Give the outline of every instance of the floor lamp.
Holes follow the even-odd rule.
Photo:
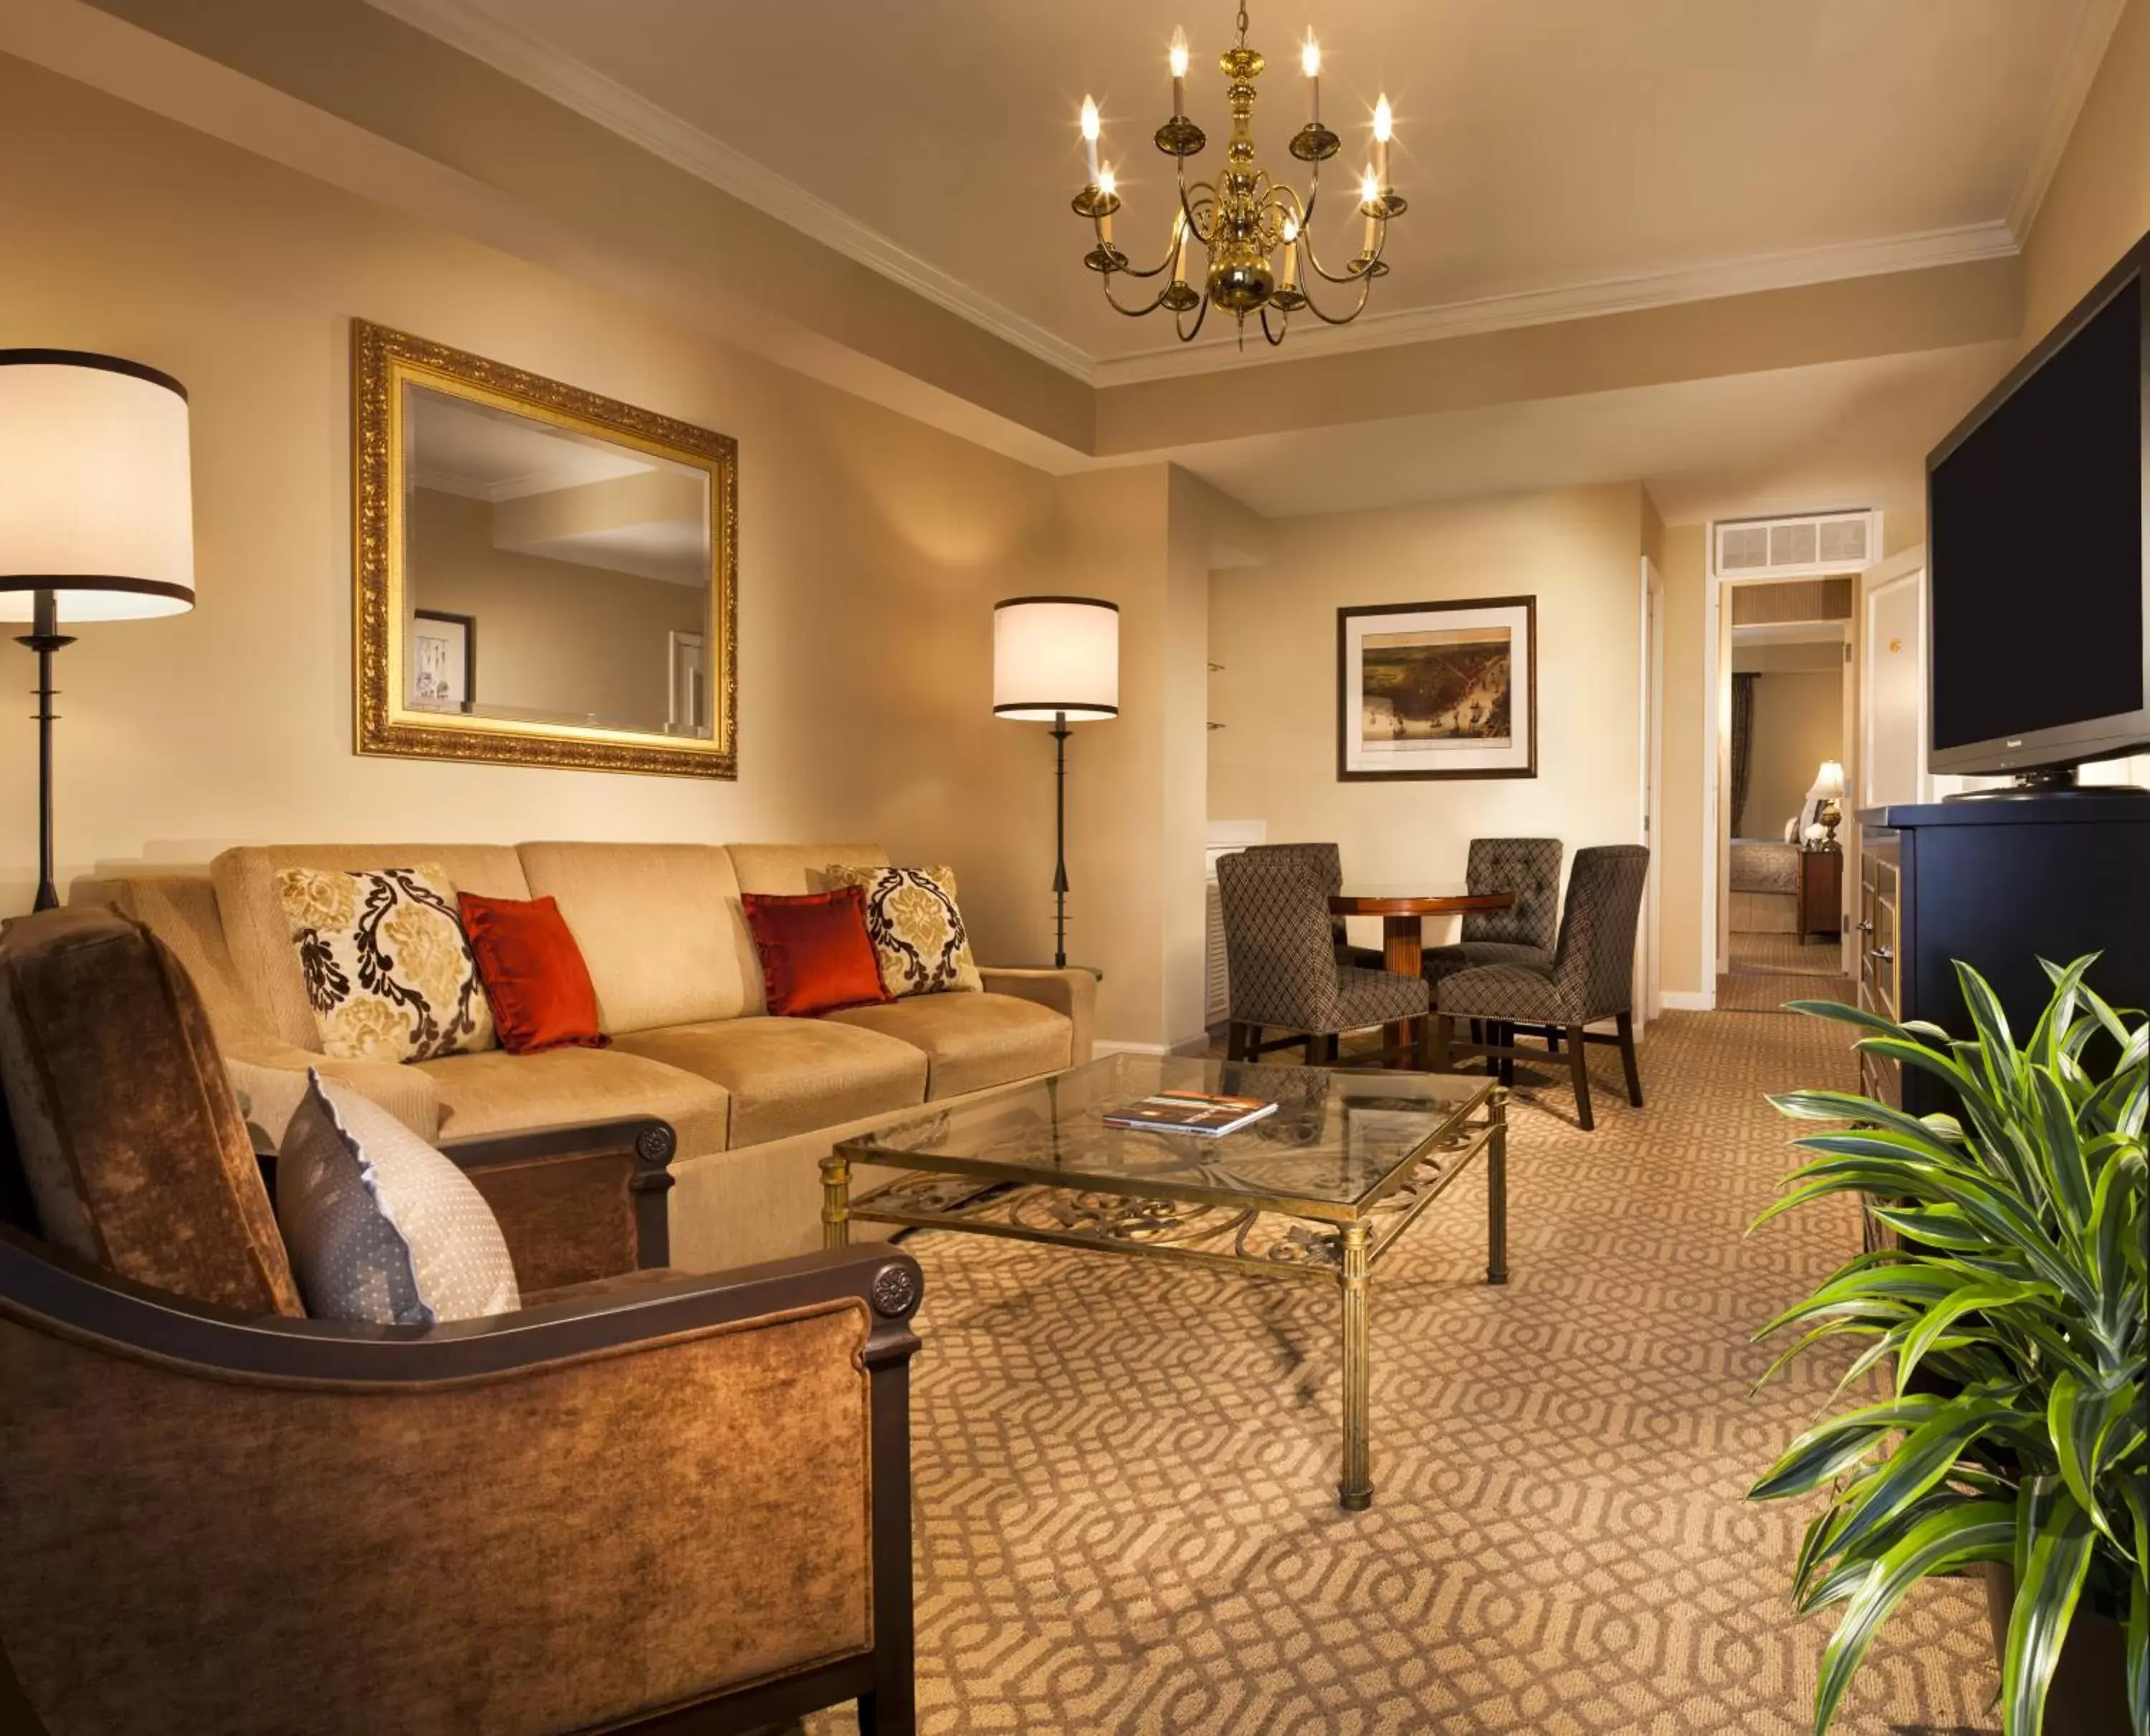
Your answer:
[[[18,639],[38,656],[39,878],[35,909],[57,906],[53,855],[53,657],[73,640],[61,623],[138,618],[187,611],[194,602],[188,402],[179,382],[143,364],[94,353],[51,349],[0,349],[0,621],[28,622],[32,629]]]
[[[1072,723],[1117,717],[1118,707],[1118,611],[1116,603],[1092,598],[1040,595],[1007,599],[994,606],[994,713],[1002,719],[1051,722],[1056,746],[1055,966],[1066,967],[1066,744]]]

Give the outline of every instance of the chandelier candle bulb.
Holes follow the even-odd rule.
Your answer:
[[[1084,144],[1089,185],[1100,185],[1100,169],[1098,146],[1101,129],[1098,111],[1093,99],[1086,94],[1081,113],[1081,131]]]
[[[1303,73],[1308,83],[1309,126],[1318,128],[1320,123],[1319,89],[1319,77],[1320,63],[1320,50],[1310,27],[1301,48],[1300,58]]]
[[[1390,184],[1389,165],[1389,144],[1392,131],[1392,113],[1387,98],[1384,93],[1378,99],[1373,115],[1374,154],[1373,173],[1379,189],[1385,191]]]
[[[1094,172],[1094,184],[1101,193],[1109,198],[1116,192],[1116,183],[1113,171],[1108,165]],[[1101,244],[1108,248],[1112,245],[1112,213],[1107,210],[1100,213],[1097,220],[1098,234]]]
[[[1186,78],[1189,63],[1189,51],[1184,29],[1176,26],[1170,47],[1169,59],[1173,83],[1173,114],[1176,117],[1184,116],[1186,110]]]
[[[1187,280],[1187,269],[1190,231],[1184,213],[1175,220],[1176,246],[1172,280],[1173,283],[1184,285]]]
[[[1379,239],[1381,188],[1380,179],[1370,167],[1366,172],[1362,182],[1362,206],[1365,217],[1364,252],[1370,260],[1375,254]]]
[[[1283,250],[1279,283],[1280,290],[1289,291],[1295,289],[1297,281],[1297,250],[1298,225],[1295,220],[1287,219],[1282,230]]]

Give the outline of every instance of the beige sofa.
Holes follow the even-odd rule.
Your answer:
[[[770,1017],[741,893],[803,894],[827,864],[886,862],[878,845],[724,845],[550,843],[504,845],[389,845],[245,846],[224,852],[204,875],[145,873],[78,881],[69,901],[111,904],[165,938],[194,976],[234,1077],[258,1098],[287,1091],[309,1066],[351,1084],[432,1141],[450,1142],[637,1114],[664,1118],[678,1134],[671,1202],[671,1261],[704,1271],[786,1256],[819,1246],[819,1162],[835,1139],[902,1118],[922,1105],[995,1090],[1089,1058],[1095,981],[1083,971],[983,969],[985,993],[926,996],[807,1019]],[[334,1060],[318,1052],[319,1040],[274,881],[288,866],[354,870],[437,864],[457,890],[502,898],[554,897],[587,960],[610,1047],[517,1056],[499,1049],[410,1064]]]

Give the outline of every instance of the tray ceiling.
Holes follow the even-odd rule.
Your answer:
[[[1324,114],[1361,152],[1365,109],[1385,89],[1397,109],[1396,183],[1412,206],[1392,232],[1380,320],[1340,340],[1381,342],[2011,252],[2024,231],[2119,10],[2119,0],[1775,0],[1765,6],[1684,0],[1607,7],[1599,0],[1299,0],[1287,9],[1254,0],[1251,39],[1271,56],[1257,114],[1257,144],[1277,164],[1305,101],[1290,48],[1310,22],[1325,42]],[[1098,96],[1127,206],[1119,239],[1161,249],[1170,182],[1148,137],[1169,103],[1163,51],[1176,21],[1196,48],[1190,106],[1219,159],[1225,119],[1213,58],[1230,29],[1229,5],[1103,0],[1064,7],[972,0],[793,0],[782,7],[664,0],[373,0],[1072,371],[1105,383],[1232,361],[1229,342],[1178,352],[1159,318],[1132,321],[1108,311],[1081,260],[1085,230],[1066,203],[1083,177],[1074,115],[1086,90]]]

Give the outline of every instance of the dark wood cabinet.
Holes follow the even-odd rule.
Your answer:
[[[1841,932],[1844,910],[1843,887],[1844,854],[1840,849],[1801,849],[1799,856],[1797,892],[1799,928],[1802,936],[1822,934],[1836,935]]]
[[[2088,982],[2116,1007],[2150,1007],[2150,797],[2085,791],[2067,795],[1898,806],[1860,812],[1861,860],[1857,901],[1859,1005],[1895,1020],[1928,1020],[1962,1037],[1971,1034],[1955,972],[1956,960],[1971,965],[1992,985],[2019,1037],[2028,1034],[2051,990],[2039,960],[2065,963],[2089,952],[2101,954]],[[1945,1087],[1929,1074],[1862,1057],[1864,1093],[1918,1114],[1954,1109]]]

